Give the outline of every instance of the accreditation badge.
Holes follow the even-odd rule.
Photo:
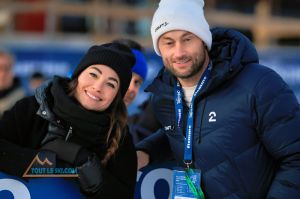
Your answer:
[[[201,172],[200,170],[196,170],[189,168],[185,169],[181,169],[173,170],[173,184],[172,199],[204,199],[204,195],[202,191],[200,186],[201,180]]]

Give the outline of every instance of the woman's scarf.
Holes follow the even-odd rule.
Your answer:
[[[74,98],[67,93],[68,88],[68,84],[70,80],[65,78],[55,77],[51,88],[51,93],[54,99],[53,106],[53,111],[57,116],[60,119],[64,122],[67,126],[72,127],[72,135],[70,141],[77,143],[83,146],[90,147],[97,146],[105,144],[107,138],[107,134],[109,129],[110,121],[109,115],[104,111],[100,112],[87,110],[80,105]]]

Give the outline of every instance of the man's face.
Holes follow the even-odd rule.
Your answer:
[[[186,83],[187,85],[182,86],[194,86],[199,80],[204,68],[208,58],[207,52],[202,40],[198,37],[190,32],[180,30],[176,30],[165,33],[161,36],[158,41],[158,46],[165,66],[172,74],[176,76],[181,83],[182,84]]]
[[[12,68],[12,62],[10,58],[8,56],[4,55],[0,55],[0,90],[4,90],[7,89],[12,86],[13,82],[13,77],[14,79]]]
[[[132,78],[128,89],[123,99],[125,104],[128,106],[133,102],[139,91],[140,87],[143,82],[143,80],[140,75],[137,74],[133,72],[132,74]]]

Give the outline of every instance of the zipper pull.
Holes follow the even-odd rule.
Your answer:
[[[66,136],[65,141],[69,141],[68,140],[72,135],[72,126],[70,126],[68,132]]]

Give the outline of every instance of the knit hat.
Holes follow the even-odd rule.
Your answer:
[[[136,62],[132,69],[132,73],[133,72],[137,74],[142,77],[143,80],[145,80],[147,75],[147,64],[144,56],[142,52],[138,50],[134,49],[132,49],[133,54],[134,53],[136,60]]]
[[[132,73],[131,69],[135,63],[135,58],[130,48],[122,44],[114,43],[108,43],[101,45],[97,45],[90,47],[87,53],[83,57],[77,67],[73,72],[72,79],[74,79],[78,77],[80,73],[88,67],[95,64],[101,64],[106,65],[114,70],[117,74],[120,80],[120,89],[122,97],[124,96],[129,86],[132,77]]]
[[[158,47],[158,40],[160,36],[169,31],[176,30],[183,30],[188,31],[194,34],[200,38],[206,45],[209,50],[211,49],[212,37],[209,26],[205,18],[203,9],[204,5],[204,0],[160,0],[159,6],[155,12],[152,20],[151,31],[152,39],[155,52],[160,55]]]

